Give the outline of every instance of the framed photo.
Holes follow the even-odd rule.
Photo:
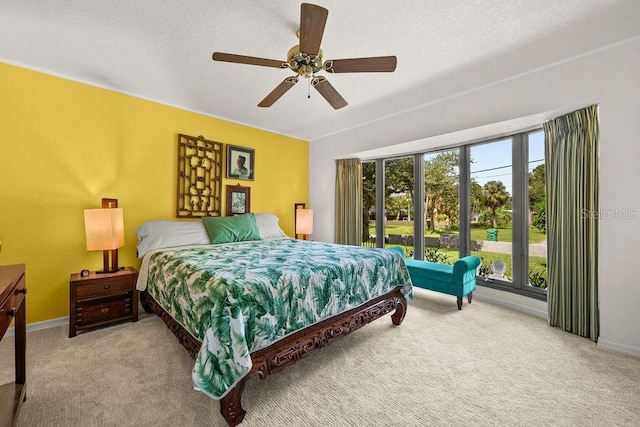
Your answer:
[[[238,185],[236,186],[226,185],[226,215],[229,216],[245,214],[250,212],[250,187],[245,187]]]
[[[226,160],[227,158],[226,177],[243,180],[254,180],[255,158],[253,149],[245,148],[231,145],[227,145]]]

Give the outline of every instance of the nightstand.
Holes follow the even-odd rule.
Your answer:
[[[138,292],[135,288],[138,272],[135,268],[128,267],[114,273],[102,273],[90,272],[88,276],[82,277],[80,273],[70,274],[70,305],[69,338],[76,336],[78,330],[100,326],[129,319],[135,323],[138,319]]]

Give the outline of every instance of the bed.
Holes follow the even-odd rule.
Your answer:
[[[372,321],[392,312],[392,322],[397,326],[403,321],[408,299],[412,298],[411,282],[402,257],[393,251],[290,239],[283,234],[275,214],[246,214],[238,217],[204,218],[202,222],[149,221],[138,229],[138,255],[143,259],[137,285],[145,311],[158,314],[195,359],[192,377],[195,388],[220,402],[220,411],[229,425],[237,425],[245,416],[241,398],[246,381],[255,374],[262,378],[276,372]]]

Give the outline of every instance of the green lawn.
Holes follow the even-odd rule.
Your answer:
[[[385,234],[413,235],[413,225],[385,225]],[[483,227],[471,227],[471,240],[487,240],[487,228]],[[529,243],[541,243],[547,236],[534,227],[530,227],[529,232]],[[498,232],[498,241],[505,242],[512,242],[512,228],[497,228]],[[450,232],[444,231],[440,232],[436,231],[435,232],[425,231],[425,237],[439,237],[440,234],[457,234],[457,232]],[[369,227],[369,233],[374,236],[375,233],[375,225]]]
[[[506,278],[512,279],[512,258],[510,254],[488,252],[484,251],[471,251],[471,254],[480,257],[482,261],[481,265],[486,271],[490,271],[490,267],[493,261],[499,260],[505,262],[507,268],[505,274]],[[543,257],[530,256],[529,259],[529,266],[530,272],[536,272],[543,276],[546,280],[547,274],[547,259]],[[438,248],[438,253],[447,257],[447,263],[451,264],[460,257],[457,249]],[[414,251],[412,247],[396,245],[389,245],[392,246],[399,246],[403,248],[407,256]]]

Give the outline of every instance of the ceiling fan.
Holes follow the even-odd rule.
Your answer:
[[[214,52],[212,56],[213,60],[286,69],[292,70],[296,75],[287,77],[257,105],[261,107],[269,107],[273,104],[297,83],[300,77],[311,79],[310,83],[326,100],[336,110],[344,107],[348,104],[324,76],[317,76],[316,73],[323,70],[330,73],[377,72],[394,72],[398,60],[393,56],[354,58],[327,60],[323,62],[323,54],[320,46],[329,10],[313,4],[303,3],[301,7],[300,27],[297,33],[300,43],[288,51],[287,61],[276,60],[218,52]]]

